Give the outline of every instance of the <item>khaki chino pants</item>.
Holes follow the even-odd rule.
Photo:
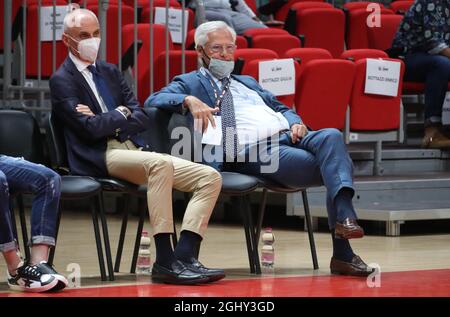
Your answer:
[[[138,185],[147,184],[148,188],[147,193],[148,208],[150,215],[150,220],[153,230],[153,235],[160,233],[173,233],[172,188],[185,192],[192,192],[193,194],[185,212],[181,230],[188,230],[196,233],[203,237],[211,214],[221,189],[222,181],[220,174],[211,167],[195,163],[172,156],[155,152],[141,151],[131,141],[121,142],[111,138],[108,143],[106,154],[106,164],[109,175]]]

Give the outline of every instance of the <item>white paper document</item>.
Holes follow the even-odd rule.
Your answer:
[[[208,125],[207,129],[203,134],[202,140],[202,144],[217,145],[221,145],[222,141],[222,129],[221,116],[214,116],[214,117],[216,128],[213,128],[210,121],[208,119]]]
[[[53,41],[53,31],[55,28],[55,40],[59,42],[62,38],[63,28],[63,23],[65,16],[68,12],[68,6],[55,6],[55,12],[52,5],[48,7],[42,7],[40,13],[40,39],[42,42],[49,41]]]

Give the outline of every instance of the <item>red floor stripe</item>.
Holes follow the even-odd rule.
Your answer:
[[[421,271],[391,272],[381,274],[381,287],[368,287],[365,278],[334,276],[286,277],[267,277],[237,280],[223,280],[213,284],[197,286],[181,286],[160,284],[113,286],[73,289],[68,289],[60,293],[46,294],[36,294],[13,292],[0,294],[0,297],[34,296],[53,297],[211,297],[305,297],[309,296],[320,297],[394,297],[398,296],[405,297],[450,297],[450,270],[425,270]]]

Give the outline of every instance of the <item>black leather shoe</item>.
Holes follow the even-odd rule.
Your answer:
[[[356,221],[357,220],[347,218],[342,222],[337,222],[335,226],[335,238],[346,239],[358,238],[362,238],[364,235],[364,230],[360,227]]]
[[[332,274],[342,275],[359,276],[365,277],[369,275],[374,272],[375,272],[375,268],[369,267],[358,255],[354,255],[351,262],[346,262],[336,259],[333,256],[330,263],[330,269]]]
[[[155,262],[152,269],[152,281],[158,283],[179,284],[188,285],[204,283],[208,282],[209,278],[203,275],[193,271],[187,268],[182,262],[178,261],[174,261],[169,268],[162,266]]]
[[[186,266],[186,267],[192,271],[202,275],[208,277],[208,282],[212,282],[217,281],[224,278],[225,276],[225,271],[222,269],[211,269],[206,267],[200,262],[196,259],[195,258],[191,258],[188,262],[179,260]]]

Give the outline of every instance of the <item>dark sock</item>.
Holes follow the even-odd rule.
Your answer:
[[[338,193],[335,198],[334,200],[335,206],[337,210],[337,222],[341,222],[347,218],[354,219],[356,219],[356,213],[353,206],[352,200],[353,194],[353,190],[349,188],[342,188]]]
[[[180,238],[174,252],[177,259],[188,262],[192,258],[197,258],[198,249],[201,242],[202,238],[201,236],[193,232],[187,230],[183,230],[180,234]]]
[[[156,258],[155,262],[165,267],[169,268],[173,262],[177,261],[176,260],[172,247],[171,240],[171,233],[161,233],[154,236],[156,252]]]
[[[352,259],[355,254],[354,254],[349,242],[347,239],[343,239],[335,238],[334,232],[334,228],[331,233],[332,237],[333,247],[333,257],[339,260],[347,262],[351,262]]]

